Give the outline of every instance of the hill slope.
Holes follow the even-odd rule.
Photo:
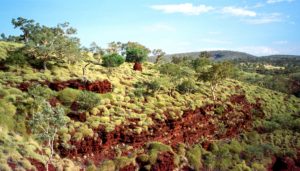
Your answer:
[[[241,58],[254,58],[255,56],[243,52],[231,51],[223,50],[220,50],[216,51],[208,51],[215,60],[227,60]],[[171,60],[173,56],[178,57],[183,57],[187,56],[193,58],[197,58],[200,54],[202,52],[188,52],[190,53],[185,53],[169,54],[164,56],[164,59],[167,61],[171,61]],[[149,60],[149,61],[153,62],[155,61],[155,57],[151,57]]]
[[[300,100],[296,97],[244,83],[231,79],[225,80],[218,88],[216,94],[218,98],[215,102],[211,100],[210,87],[208,83],[204,83],[195,79],[192,71],[189,79],[194,79],[196,90],[192,93],[179,93],[175,87],[174,78],[160,73],[157,66],[151,63],[144,63],[143,72],[132,71],[132,63],[124,63],[120,67],[109,69],[99,65],[90,64],[87,68],[85,78],[89,81],[83,82],[82,69],[88,63],[78,62],[74,64],[64,63],[50,66],[48,71],[43,72],[29,65],[20,66],[14,65],[8,65],[8,70],[0,71],[0,170],[45,170],[45,165],[49,151],[48,146],[44,147],[42,142],[37,141],[28,129],[27,123],[39,108],[35,97],[41,96],[47,100],[52,107],[63,106],[67,123],[58,132],[55,143],[55,155],[54,160],[50,166],[51,170],[99,170],[103,171],[124,170],[211,170],[267,170],[281,163],[285,163],[290,170],[297,169],[296,163],[300,161],[299,153],[300,145]],[[146,88],[153,81],[159,82],[160,88],[154,93]],[[90,108],[82,108],[81,104],[88,106],[93,103],[93,99],[100,99],[100,102]]]
[[[278,55],[258,56],[257,56],[242,52],[225,50],[217,50],[215,51],[208,51],[215,61],[216,60],[226,60],[241,59],[245,60],[259,58],[266,58],[274,60],[278,59],[289,58],[295,58],[300,59],[300,56],[298,55],[286,55],[282,54]],[[167,61],[171,61],[172,57],[186,57],[197,58],[200,54],[202,52],[187,52],[189,53],[184,53],[168,54],[163,57],[164,60]],[[154,62],[156,58],[155,56],[151,56],[148,61],[153,62]]]

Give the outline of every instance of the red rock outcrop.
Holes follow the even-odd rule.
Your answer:
[[[34,84],[40,84],[48,86],[49,88],[53,90],[58,91],[62,90],[68,87],[71,88],[82,90],[86,90],[91,91],[96,93],[100,93],[102,94],[107,93],[112,91],[113,87],[111,83],[107,80],[90,82],[90,81],[85,82],[81,80],[77,79],[78,80],[59,81],[51,82],[46,81],[44,82],[40,82],[32,80],[33,81],[27,82],[23,82],[16,87],[23,91],[27,91],[30,86]]]
[[[134,64],[133,69],[136,71],[142,71],[142,64],[137,62],[135,63]]]
[[[300,171],[300,166],[297,166],[297,165],[294,159],[287,157],[274,157],[272,162],[269,168],[267,169],[270,171]]]
[[[135,171],[136,170],[136,166],[135,165],[131,163],[131,164],[119,169],[119,171]]]
[[[159,153],[156,163],[151,167],[151,171],[173,171],[175,169],[174,158],[174,154],[173,154],[170,152],[165,152],[163,153]]]
[[[28,158],[28,159],[33,166],[35,166],[36,170],[39,171],[45,171],[47,170],[44,164],[37,160],[32,158]],[[51,171],[56,171],[56,169],[52,164],[48,164],[48,170]]]
[[[86,90],[91,91],[97,93],[101,93],[101,94],[105,93],[110,92],[112,91],[112,87],[111,83],[107,80],[90,82],[89,81],[85,82],[84,82],[81,80],[67,80],[69,81],[59,82],[60,81],[49,83],[48,85],[50,89],[58,91],[68,87],[71,88],[82,90]]]
[[[228,106],[220,116],[216,114],[212,115],[207,114],[207,112],[215,110],[216,106],[211,104],[195,110],[196,111],[189,110],[184,112],[183,116],[179,119],[168,119],[163,121],[155,120],[153,117],[154,124],[148,128],[148,131],[145,131],[139,134],[132,131],[136,126],[134,119],[125,124],[115,128],[115,130],[107,133],[104,127],[100,127],[94,130],[98,137],[92,138],[89,137],[79,142],[72,140],[69,143],[75,148],[67,149],[60,146],[58,148],[62,156],[71,158],[76,157],[81,157],[85,156],[97,163],[101,162],[104,159],[111,159],[116,155],[114,149],[118,144],[118,146],[127,144],[136,148],[140,148],[148,142],[153,141],[158,141],[166,144],[173,145],[180,143],[193,144],[198,143],[202,136],[208,139],[221,139],[235,136],[235,135],[251,126],[253,116],[252,115],[252,110],[255,109],[258,113],[262,113],[259,103],[255,104],[250,104],[246,99],[244,95],[236,95],[238,96],[233,96],[229,99],[236,105],[239,105],[238,112],[233,106]],[[226,130],[222,133],[219,129],[219,123],[221,122],[225,123]],[[209,141],[205,142],[208,147]]]

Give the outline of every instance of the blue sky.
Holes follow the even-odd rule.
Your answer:
[[[141,43],[152,49],[156,48],[160,48],[169,53],[187,52],[205,50],[235,50],[242,51],[257,55],[282,54],[295,54],[300,55],[300,12],[299,14],[300,4],[299,0],[200,0],[112,0],[1,0],[0,11],[0,33],[13,34],[19,34],[18,30],[14,30],[10,20],[20,16],[32,19],[45,25],[52,26],[67,21],[78,30],[77,36],[80,38],[83,45],[88,46],[94,41],[102,47],[106,47],[108,42],[117,41],[125,42],[130,41],[136,41]]]

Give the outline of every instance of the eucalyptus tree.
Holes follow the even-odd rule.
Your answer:
[[[76,29],[70,27],[68,22],[62,24],[58,24],[58,25],[54,27],[50,27],[37,23],[33,20],[30,20],[21,17],[12,20],[12,24],[17,28],[18,28],[23,32],[20,36],[24,41],[25,45],[24,50],[26,54],[34,58],[42,61],[43,63],[44,70],[47,70],[47,61],[62,62],[76,62],[80,57],[80,40],[72,35],[76,34]]]
[[[210,84],[211,94],[214,101],[217,99],[215,93],[218,86],[220,84],[229,77],[234,74],[234,66],[229,62],[225,61],[225,62],[211,64],[213,65],[206,71],[199,74],[198,79],[203,81],[205,82],[209,82]]]
[[[161,61],[163,57],[166,53],[161,49],[154,49],[152,52],[153,55],[156,56],[155,64],[157,64]]]
[[[140,64],[146,60],[147,60],[148,56],[151,51],[143,45],[140,44],[136,42],[128,42],[128,43],[124,45],[125,52],[124,52],[126,56],[126,62],[133,62],[134,64],[134,65],[133,69],[135,70],[142,71],[142,64]]]

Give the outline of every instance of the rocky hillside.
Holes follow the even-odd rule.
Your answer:
[[[274,60],[288,58],[300,58],[300,56],[294,55],[277,55],[261,56],[257,56],[242,52],[233,51],[225,50],[218,50],[216,51],[208,51],[211,56],[214,60],[220,60],[218,61],[227,60],[232,60],[236,59],[249,60],[257,58],[273,59]],[[188,53],[184,53],[168,54],[163,57],[164,60],[167,61],[171,61],[172,59],[172,57],[187,57],[193,59],[198,58],[201,52],[190,52]],[[157,57],[153,56],[149,58],[150,63],[151,62],[154,62],[156,58]]]
[[[44,109],[39,108],[41,101],[36,99],[45,99],[51,110],[62,107],[66,124],[58,130],[54,143],[54,159],[49,165],[49,170],[99,170],[103,171],[124,170],[162,170],[254,170],[299,169],[300,155],[300,102],[299,98],[245,83],[232,79],[224,80],[216,92],[216,101],[212,101],[209,82],[197,81],[194,70],[178,65],[178,69],[189,73],[194,82],[192,86],[193,91],[183,91],[171,75],[163,72],[161,67],[147,62],[143,64],[143,72],[132,70],[132,63],[126,63],[114,68],[109,68],[96,64],[89,64],[83,77],[82,69],[87,66],[87,62],[82,61],[72,64],[65,63],[53,64],[45,71],[36,68],[29,64],[20,65],[2,62],[5,67],[0,71],[0,170],[46,170],[47,156],[51,154],[49,147],[44,145],[30,130],[30,120],[37,112]],[[178,82],[184,82],[185,78]]]
[[[256,56],[242,52],[232,51],[223,50],[219,50],[217,51],[208,51],[212,58],[216,60],[228,60],[242,58],[248,59],[251,58],[255,58]],[[164,60],[169,61],[171,61],[172,57],[184,57],[195,58],[199,57],[199,56],[201,52],[191,52],[187,53],[182,53],[172,54],[168,54],[164,56]],[[149,59],[150,62],[154,62],[155,60],[155,56],[151,57]]]

